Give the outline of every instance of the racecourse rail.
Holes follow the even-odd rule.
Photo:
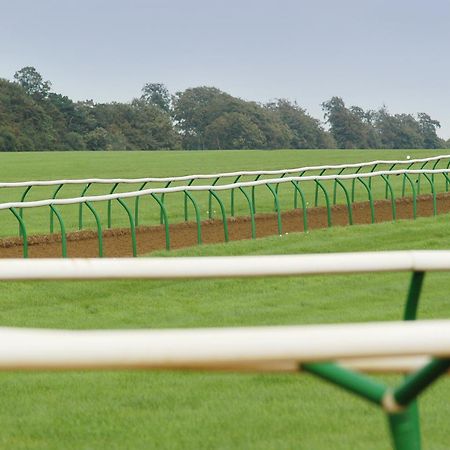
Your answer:
[[[309,166],[290,169],[228,172],[211,174],[202,174],[170,177],[124,178],[101,178],[79,179],[51,180],[12,182],[0,182],[0,188],[13,188],[26,187],[21,196],[20,201],[24,202],[33,187],[56,186],[51,198],[55,199],[65,185],[84,185],[79,197],[83,197],[87,195],[89,189],[94,185],[112,185],[109,194],[114,194],[121,184],[141,184],[138,190],[144,190],[149,183],[165,183],[166,188],[170,187],[172,183],[181,182],[187,182],[187,186],[191,186],[196,180],[213,180],[211,185],[216,186],[222,179],[233,178],[232,183],[237,183],[244,177],[254,177],[254,181],[258,181],[261,177],[279,175],[281,179],[288,175],[295,174],[302,177],[308,172],[319,171],[320,176],[331,170],[336,171],[338,175],[342,175],[345,170],[354,169],[356,175],[365,168],[373,172],[380,166],[388,166],[389,171],[394,170],[397,165],[406,166],[407,170],[419,163],[419,169],[425,169],[425,165],[432,164],[431,169],[435,170],[441,161],[446,162],[446,168],[450,169],[450,155],[439,155],[434,157],[403,160],[377,160],[366,162],[336,165]],[[135,221],[138,225],[139,215],[139,197],[136,197],[135,210]],[[79,230],[83,225],[83,204],[80,204],[79,213]],[[184,215],[186,222],[188,219],[188,199],[185,195],[184,204]],[[209,205],[208,213],[210,220],[212,217],[212,194],[208,199]],[[111,228],[111,204],[108,203],[108,227]],[[319,185],[315,189],[314,206],[318,205]],[[231,215],[234,216],[234,190],[231,194]],[[334,186],[333,200],[336,204],[337,182]],[[404,179],[402,186],[402,195],[405,195],[406,179]],[[294,192],[294,208],[296,208],[298,192]],[[355,198],[355,187],[353,183],[352,188],[352,202]],[[420,178],[419,176],[417,187],[418,194],[420,194]],[[51,212],[51,230],[53,226],[53,212]],[[254,192],[252,190],[252,199],[255,204]],[[388,191],[386,187],[386,198],[388,198]],[[278,185],[274,188],[278,193]],[[161,223],[163,223],[163,218],[161,214]],[[164,202],[164,194],[161,201]],[[448,183],[445,188],[448,189]]]
[[[57,259],[0,261],[0,281],[33,280],[159,279],[288,276],[323,274],[346,274],[375,272],[412,271],[412,277],[403,316],[404,322],[295,326],[170,330],[92,330],[88,331],[0,328],[0,370],[161,369],[306,372],[328,381],[381,407],[387,415],[394,448],[398,450],[421,450],[420,428],[416,399],[428,386],[450,370],[450,320],[415,321],[425,272],[450,270],[450,251],[397,251],[303,255],[223,257],[119,259]],[[392,387],[361,372],[409,372],[408,376],[396,387]]]
[[[339,186],[345,197],[349,225],[353,224],[353,206],[355,185],[358,181],[366,190],[371,212],[371,222],[375,223],[375,208],[371,182],[373,178],[381,178],[385,184],[385,189],[391,205],[392,220],[396,220],[396,198],[390,177],[403,176],[402,197],[405,193],[405,184],[409,185],[412,195],[412,209],[413,219],[417,214],[416,207],[420,177],[424,177],[428,183],[433,203],[433,214],[437,215],[437,199],[436,178],[441,175],[445,180],[446,193],[450,185],[450,169],[406,169],[404,170],[391,170],[352,174],[345,174],[287,177],[235,183],[224,185],[192,185],[147,189],[130,192],[62,199],[55,198],[28,202],[12,202],[0,204],[0,210],[9,210],[18,221],[20,233],[23,238],[23,256],[28,257],[27,229],[24,217],[24,208],[50,207],[50,232],[54,233],[53,216],[56,216],[61,230],[62,256],[67,257],[66,229],[62,215],[56,208],[57,206],[78,204],[80,213],[79,220],[79,229],[83,228],[82,215],[82,205],[86,206],[91,212],[96,222],[98,241],[98,255],[103,257],[102,227],[100,217],[92,203],[108,201],[108,227],[111,228],[111,206],[113,201],[117,201],[125,211],[129,219],[132,253],[137,257],[136,227],[138,223],[138,201],[140,197],[149,196],[158,204],[165,229],[166,248],[170,249],[169,217],[163,198],[168,194],[183,193],[185,201],[189,200],[194,208],[197,227],[197,242],[202,244],[202,233],[200,207],[193,194],[197,192],[207,192],[210,199],[214,197],[220,208],[225,242],[229,241],[227,215],[224,203],[218,193],[225,191],[229,191],[233,200],[235,191],[241,192],[247,202],[250,219],[252,239],[256,237],[256,203],[255,188],[263,185],[272,193],[277,220],[278,234],[282,234],[282,219],[278,188],[282,184],[290,184],[294,190],[294,209],[298,208],[298,196],[301,200],[303,230],[308,231],[308,206],[302,184],[313,182],[316,188],[316,195],[319,190],[323,193],[326,207],[328,226],[332,226],[332,203],[330,194],[324,185],[324,181],[330,180],[334,182],[334,204],[336,200],[336,187]],[[135,199],[136,208],[134,214],[125,201],[131,198]],[[351,191],[342,181],[351,180]],[[251,188],[251,195],[244,188]],[[418,176],[416,180],[411,179],[414,175]],[[232,209],[231,216],[235,215]]]

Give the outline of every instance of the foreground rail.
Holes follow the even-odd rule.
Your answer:
[[[416,399],[430,384],[450,370],[450,319],[416,322],[394,322],[354,324],[175,330],[82,331],[0,328],[0,370],[157,369],[172,369],[297,372],[302,370],[328,381],[381,407],[387,414],[395,450],[421,450],[421,439]],[[413,271],[403,318],[408,321],[416,318],[424,276],[426,271],[450,271],[450,251],[399,251],[304,255],[189,258],[22,260],[0,261],[0,280],[120,279],[127,278],[153,279],[283,276],[403,271]],[[396,372],[409,373],[408,377],[395,388],[391,388],[380,381],[360,372]]]

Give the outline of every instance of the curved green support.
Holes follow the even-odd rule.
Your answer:
[[[251,229],[252,239],[256,239],[256,229],[255,216],[250,196],[245,191],[242,187],[239,187],[239,190],[242,192],[246,199],[249,207],[251,222]]]
[[[80,203],[79,206],[79,229],[80,231],[83,227],[83,203]],[[93,183],[88,183],[85,187],[81,193],[80,197],[84,197],[86,193],[92,184]]]
[[[119,203],[125,210],[128,216],[130,224],[130,228],[132,244],[132,249],[133,257],[137,257],[137,249],[136,234],[135,225],[132,213],[130,209],[127,205],[121,198],[116,198]]]
[[[295,192],[300,194],[300,196],[302,201],[302,205],[303,225],[303,231],[306,232],[308,231],[307,210],[306,199],[304,193],[300,187],[298,181],[291,181],[291,182],[294,186]]]
[[[373,173],[378,165],[379,164],[374,164],[372,168],[369,172],[369,173]],[[370,177],[368,181],[368,184],[371,189],[372,187],[372,177]]]
[[[387,176],[383,175],[381,175],[382,179],[385,181],[387,189],[389,190],[391,198],[392,218],[393,221],[397,220],[396,219],[396,202],[395,198],[394,191],[390,182]]]
[[[212,219],[212,196],[211,191],[209,191],[208,200],[208,215],[209,219]],[[213,181],[212,186],[215,186],[218,181],[219,181],[220,177],[218,177]]]
[[[224,230],[224,236],[225,242],[229,242],[229,237],[228,226],[225,207],[221,199],[220,198],[214,191],[210,190],[210,195],[215,198],[218,203],[221,210],[223,224]]]
[[[160,224],[163,224],[165,219],[164,220],[163,212],[161,209],[160,218]],[[164,205],[165,203],[165,193],[162,193],[161,196],[161,201]],[[165,185],[164,188],[168,188],[171,185],[172,181],[168,181]]]
[[[418,174],[417,179],[417,195],[420,195],[421,187],[421,174]],[[427,165],[429,161],[425,161],[420,167],[420,169],[424,169],[426,165]]]
[[[351,196],[352,204],[355,200],[355,188],[356,180],[354,177],[352,180],[352,192]],[[355,172],[354,174],[358,174],[362,168],[363,167],[359,167]]]
[[[234,194],[234,189],[231,189],[230,198],[230,213],[233,218],[235,215],[235,204],[234,199],[235,201]],[[233,182],[233,184],[237,183],[241,177],[241,175],[238,175]]]
[[[385,199],[388,199],[389,192],[388,191],[388,187],[386,184],[385,189]],[[392,171],[396,165],[396,163],[392,164],[389,168],[388,171]],[[389,175],[386,176],[389,178]]]
[[[427,180],[429,182],[433,199],[433,215],[436,216],[437,214],[437,203],[436,192],[435,188],[434,181],[429,175],[425,173],[424,176]]]
[[[414,181],[411,178],[408,174],[405,174],[406,181],[407,179],[409,183],[412,191],[413,197],[413,218],[416,219],[417,217],[417,197],[415,185]]]
[[[278,234],[281,235],[282,233],[282,224],[280,207],[279,202],[278,194],[276,191],[270,184],[266,184],[266,185],[273,195],[274,199],[275,206],[277,214],[277,220]]]
[[[348,215],[349,225],[353,225],[352,206],[349,193],[347,189],[344,184],[340,180],[336,178],[335,181],[334,186],[338,185],[341,186],[341,187],[344,192],[346,200],[347,205]],[[337,190],[333,191],[336,192],[336,191]]]
[[[54,230],[54,213],[52,209],[50,207],[50,219],[49,223],[50,233],[53,234]],[[55,200],[58,193],[62,188],[64,185],[62,184],[58,186],[53,193],[51,198]]]
[[[319,180],[314,180],[316,184],[316,192],[318,192],[319,186],[322,191],[324,195],[326,204],[327,214],[327,223],[328,227],[332,226],[330,201],[328,193],[325,188]]]
[[[252,194],[251,193],[252,198],[252,202],[253,208],[254,213],[256,213],[256,203],[255,192],[256,186],[252,186],[251,190]],[[260,174],[258,175],[257,175],[254,181],[258,181],[262,175]]]
[[[20,202],[24,202],[27,195],[33,186],[31,185],[26,188],[26,189],[23,193],[21,197]],[[19,214],[22,219],[23,217],[23,208],[20,208],[19,210]],[[22,236],[22,230],[20,226],[19,229],[19,236]]]
[[[435,170],[437,166],[440,161],[440,158],[436,160],[432,167],[432,170]],[[434,175],[435,174],[432,174],[431,176],[432,178],[433,183],[435,178]]]
[[[294,189],[294,206],[293,204],[294,209],[297,209],[298,207],[298,197],[299,191],[296,189]],[[302,171],[299,175],[299,177],[302,177],[305,173],[305,171]],[[296,186],[294,183],[294,187]]]
[[[22,236],[23,244],[23,256],[24,258],[28,258],[28,248],[27,235],[26,226],[24,221],[20,214],[20,213],[17,212],[15,208],[9,208],[9,209],[13,215],[14,215],[17,220],[19,224],[20,234]]]
[[[196,217],[197,229],[197,236],[198,244],[202,244],[202,239],[201,222],[200,209],[197,203],[194,198],[189,191],[186,190],[184,191],[185,195],[185,199],[187,199],[188,198],[191,202],[194,208]],[[186,208],[187,210],[187,206],[186,204]]]
[[[333,185],[333,205],[336,205],[337,199],[337,179],[335,179]],[[339,171],[337,175],[341,175],[345,170],[346,168],[344,167]]]
[[[184,191],[185,194],[184,199],[184,219],[186,223],[188,220],[188,206],[187,201],[189,197],[187,194],[187,191]],[[187,186],[191,186],[193,184],[194,180],[195,179],[191,179],[187,185]],[[197,210],[196,213],[197,215]]]
[[[371,189],[368,185],[362,178],[359,177],[357,178],[365,188],[368,194],[370,207],[371,211],[371,223],[375,223],[375,211],[374,206],[373,197]]]
[[[99,257],[103,257],[103,240],[101,222],[99,215],[90,202],[86,202],[86,204],[87,208],[91,211],[95,219],[97,228],[98,240],[98,251]]]
[[[65,258],[67,257],[67,243],[66,232],[64,222],[61,215],[58,210],[55,209],[53,205],[49,205],[51,209],[56,216],[58,220],[60,226],[61,234],[62,254],[62,257]]]
[[[450,183],[450,181],[447,177],[446,182],[446,192],[448,192]],[[446,169],[449,169],[450,165],[450,160],[447,164]]]
[[[136,227],[139,226],[139,210],[140,196],[137,196],[135,199],[135,225]],[[145,182],[143,183],[142,183],[138,190],[138,191],[142,191],[148,183],[149,182]]]
[[[158,198],[155,194],[151,193],[151,197],[158,203],[160,207],[160,214],[163,218],[163,222],[165,226],[165,238],[166,250],[170,250],[170,234],[168,216],[167,211],[165,207],[163,199]]]
[[[107,209],[107,218],[108,228],[110,229],[112,226],[112,200],[108,200]],[[109,194],[113,194],[117,188],[119,184],[120,183],[115,183],[109,193]]]
[[[316,208],[318,205],[318,196],[319,186],[316,182],[315,190],[314,205]],[[325,173],[327,169],[323,169],[319,174],[319,176],[321,176]]]
[[[404,174],[402,182],[402,197],[406,196],[405,195],[406,185],[406,174]],[[410,163],[406,169],[407,170],[409,170],[414,164],[415,163]],[[387,190],[387,187],[386,188]]]
[[[278,197],[278,195],[279,187],[280,183],[276,183],[275,187],[275,191]],[[277,204],[274,200],[274,210],[277,211]],[[286,173],[283,173],[280,177],[281,179],[285,177],[286,175]],[[254,201],[253,203],[254,207],[255,207]]]

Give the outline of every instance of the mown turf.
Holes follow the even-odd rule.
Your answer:
[[[8,181],[99,177],[110,178],[160,177],[204,173],[213,173],[242,170],[279,169],[328,164],[340,164],[381,159],[404,159],[409,155],[414,158],[438,155],[437,150],[278,150],[270,151],[132,152],[68,152],[0,153],[0,181]],[[29,209],[24,213],[29,233],[47,233],[49,229],[49,207]],[[159,207],[153,198],[141,199],[140,214],[140,223],[148,225],[159,223]],[[182,193],[166,195],[170,223],[174,223],[184,219],[184,199]],[[266,186],[256,188],[256,204],[258,212],[273,211],[274,203],[272,194]],[[17,233],[17,223],[9,211],[0,211],[0,236],[10,236]],[[76,230],[78,226],[78,206],[58,207],[63,216],[67,230]],[[284,183],[279,189],[280,204],[283,211],[293,208],[293,185]],[[128,217],[117,201],[113,206],[113,227],[129,226]],[[27,200],[51,198],[56,188],[32,188],[27,196]],[[0,202],[19,201],[24,189],[0,189]],[[199,204],[202,219],[207,219],[209,210],[207,194],[195,193],[194,197]],[[65,186],[58,194],[59,198],[80,196],[85,186]],[[240,215],[249,213],[245,198],[240,192],[236,192],[235,203],[235,212]],[[385,182],[379,179],[372,184],[374,199],[384,198]],[[315,184],[306,181],[303,185],[309,206],[314,204]],[[368,200],[367,191],[358,181],[355,186],[355,200]],[[104,194],[110,192],[112,185],[93,186],[86,193],[91,194]],[[94,204],[101,217],[103,226],[106,227],[106,202]],[[85,208],[84,215],[84,227],[95,228],[95,223],[92,214]],[[396,196],[401,195],[402,177],[391,178]],[[230,192],[220,194],[229,214],[230,208]],[[119,186],[117,192],[139,189],[140,184]],[[445,187],[443,176],[436,178],[437,190],[442,192]],[[332,201],[333,182],[324,182]],[[429,192],[430,188],[426,179],[422,179],[422,192]],[[220,213],[218,205],[212,201],[213,215],[217,217]],[[346,200],[339,187],[337,201],[341,203]],[[218,185],[235,181],[229,178],[218,181]],[[324,205],[324,196],[320,191],[319,204]],[[189,205],[190,219],[194,218],[193,207]],[[146,187],[162,187],[163,184],[152,183]],[[199,184],[213,183],[213,179],[194,183]],[[133,209],[135,201],[131,200],[127,204]],[[239,181],[249,181],[254,178],[244,177]],[[446,161],[439,164],[439,168],[446,167]],[[346,180],[345,184],[350,190],[351,182]],[[386,165],[377,169],[387,169]],[[60,230],[55,222],[55,230]],[[406,192],[410,195],[409,185]],[[317,171],[310,174],[318,175]]]
[[[200,449],[371,449],[376,450],[389,448],[386,423],[378,408],[307,375],[282,375],[145,372],[106,372],[102,373],[11,373],[1,374],[0,417],[0,447],[18,449],[121,449],[125,448]],[[254,280],[186,281],[154,282],[149,281],[0,283],[0,317],[1,325],[72,328],[148,328],[319,323],[401,319],[410,273],[393,274],[274,278]],[[280,254],[318,252],[402,249],[449,249],[448,226],[450,216],[353,227],[328,229],[251,241],[201,247],[168,253],[157,253],[165,256],[194,255]],[[442,379],[423,395],[421,403],[425,449],[443,450],[448,448],[450,401],[450,380]],[[448,297],[449,277],[447,273],[435,273],[426,276],[419,314],[420,318],[448,318],[450,309]],[[387,381],[393,383],[398,379],[390,376]]]

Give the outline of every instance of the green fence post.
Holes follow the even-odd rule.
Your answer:
[[[224,236],[225,242],[229,242],[229,237],[228,226],[225,207],[221,199],[220,198],[214,191],[210,190],[210,192],[211,196],[215,198],[217,201],[221,210],[223,224],[224,230]]]
[[[337,178],[335,178],[333,185],[333,205],[336,205],[337,201]],[[341,175],[345,170],[346,168],[344,167],[339,171],[337,175]]]
[[[86,202],[86,205],[88,208],[92,213],[95,219],[97,228],[98,240],[98,249],[99,257],[103,257],[103,240],[101,223],[99,215],[90,202]]]
[[[305,196],[302,190],[299,185],[299,181],[292,181],[290,182],[294,185],[294,189],[296,193],[299,193],[302,201],[302,205],[303,225],[303,231],[306,232],[308,231],[307,210],[307,206]]]
[[[241,187],[239,187],[239,189],[242,193],[246,199],[248,204],[250,214],[251,222],[251,229],[252,239],[256,239],[256,229],[255,216],[251,199],[245,190]]]
[[[197,236],[198,244],[202,244],[201,218],[200,211],[200,210],[197,203],[189,191],[185,190],[184,192],[185,194],[185,199],[188,198],[191,202],[194,208],[196,217],[197,229]]]
[[[420,195],[421,187],[421,174],[419,173],[417,177],[417,194]],[[421,165],[419,169],[421,170],[425,168],[425,167],[428,163],[428,160]]]
[[[54,217],[53,219],[54,213],[53,211],[50,207],[50,220],[49,225],[50,233],[53,234],[54,230]],[[64,185],[62,184],[60,185],[59,185],[53,193],[51,198],[55,200],[58,193],[62,188]]]
[[[355,186],[356,180],[354,177],[352,180],[352,204],[355,200]],[[354,174],[357,175],[362,168],[363,167],[359,167],[355,172]]]
[[[165,207],[163,199],[158,198],[155,194],[152,193],[151,196],[159,205],[160,207],[160,214],[163,218],[163,222],[165,227],[165,240],[166,250],[170,250],[170,231],[168,217],[167,211]]]
[[[406,196],[405,195],[406,187],[406,175],[408,174],[404,174],[403,176],[402,185],[402,197]],[[410,163],[406,169],[407,170],[409,170],[414,164],[415,163]]]
[[[27,233],[25,223],[23,219],[20,214],[20,213],[17,212],[15,208],[8,208],[11,212],[16,218],[19,224],[20,233],[22,237],[23,245],[23,256],[24,258],[28,258],[28,250]]]
[[[161,208],[160,215],[160,224],[163,224],[164,222],[163,211]],[[164,206],[165,203],[165,195],[164,191],[161,195],[161,201]],[[165,184],[164,188],[168,188],[171,185],[172,181],[173,180],[169,181]]]
[[[372,168],[369,172],[369,173],[373,173],[378,165],[379,164],[374,164]],[[369,177],[368,182],[369,187],[372,188],[372,177]]]
[[[385,189],[385,199],[389,198],[388,197],[388,187],[386,184]],[[392,171],[396,165],[396,163],[392,164],[389,168],[388,171]],[[389,175],[387,175],[388,180],[389,179]]]
[[[375,212],[373,198],[371,190],[367,184],[361,177],[357,177],[357,178],[365,188],[368,194],[370,207],[371,211],[371,223],[374,223],[375,221]]]
[[[270,184],[266,184],[266,185],[273,195],[277,214],[277,220],[278,234],[281,235],[282,233],[282,226],[281,213],[280,208],[278,195],[276,191]]]
[[[33,186],[31,185],[26,188],[26,189],[23,193],[21,197],[20,202],[24,202],[27,195]],[[20,208],[19,210],[19,214],[22,219],[23,217],[23,208]],[[19,225],[19,236],[22,236],[21,232],[21,228]]]
[[[83,203],[80,203],[79,206],[79,229],[80,231],[83,227]],[[87,191],[91,185],[93,183],[88,183],[85,187],[81,193],[80,197],[84,197]]]
[[[336,187],[337,183],[343,189],[345,196],[347,205],[349,225],[353,225],[352,206],[350,199],[350,196],[348,192],[346,187],[344,185],[340,180],[336,178],[335,181],[334,186]],[[335,191],[336,193],[336,188]]]
[[[230,213],[233,218],[235,215],[235,210],[234,193],[234,189],[231,189],[230,196]],[[236,177],[232,184],[234,184],[238,182],[241,177],[241,175],[240,175]]]
[[[255,190],[256,186],[252,186],[251,190],[251,194],[253,209],[254,213],[256,213],[256,205]],[[254,181],[258,181],[262,175],[260,174],[256,176]]]
[[[424,176],[426,178],[430,185],[433,201],[433,215],[436,216],[437,214],[437,203],[436,192],[434,183],[433,179],[429,177],[429,175],[425,173]]]
[[[331,213],[331,209],[330,205],[329,196],[325,188],[322,184],[321,182],[316,179],[317,180],[314,180],[316,184],[316,192],[318,192],[318,188],[320,187],[320,188],[324,194],[326,204],[327,214],[327,221],[328,227],[332,227]]]
[[[117,198],[118,203],[124,208],[126,212],[129,219],[131,236],[132,244],[132,249],[133,257],[137,257],[137,248],[136,235],[135,224],[134,222],[132,213],[130,209],[127,205],[121,198]]]
[[[276,183],[275,190],[275,191],[278,197],[278,195],[279,187],[280,183]],[[277,211],[277,202],[274,202],[274,210]],[[283,173],[280,178],[281,178],[281,179],[285,177],[286,173]],[[253,202],[253,204],[255,208],[255,204]]]
[[[432,168],[432,170],[435,170],[437,166],[440,161],[440,159],[437,159],[433,165]],[[433,182],[434,184],[434,172],[431,176]]]
[[[414,411],[414,407],[411,406],[397,413],[391,413],[387,414],[389,428],[393,445],[395,450],[421,450],[421,440],[419,424],[417,416]]]
[[[396,219],[396,202],[394,192],[391,184],[387,176],[383,175],[381,175],[382,179],[384,180],[386,184],[386,188],[389,190],[391,199],[392,216],[392,220],[395,221]]]
[[[294,203],[293,208],[296,209],[298,208],[298,190],[296,189],[294,189]],[[299,175],[300,178],[304,175],[305,171],[302,171]],[[294,187],[296,186],[294,183]]]
[[[413,218],[416,219],[417,215],[417,206],[416,191],[414,182],[408,174],[405,174],[405,178],[407,179],[410,184],[413,196]]]
[[[135,226],[138,227],[139,225],[139,210],[140,196],[136,196],[135,201]],[[148,182],[143,182],[145,183],[142,183],[138,190],[138,191],[142,191],[144,189]]]
[[[211,219],[212,219],[213,216],[212,211],[212,196],[211,191],[209,191],[208,198],[208,218]],[[219,181],[220,177],[218,177],[213,181],[212,186],[215,186],[218,181]]]
[[[67,243],[65,227],[62,217],[58,210],[55,209],[53,205],[49,205],[51,209],[56,216],[58,220],[60,226],[61,234],[62,254],[62,257],[65,258],[67,257]]]
[[[318,205],[318,194],[319,186],[316,182],[315,190],[314,205],[316,208]],[[322,176],[326,171],[326,169],[323,169],[319,174],[319,176]]]
[[[448,192],[450,183],[450,181],[448,177],[446,180],[446,192]],[[450,160],[447,164],[446,169],[448,170],[450,166]]]
[[[112,226],[112,200],[108,200],[107,207],[107,216],[108,228],[110,229]],[[120,183],[115,183],[109,193],[110,195],[114,193],[117,188],[119,184]]]
[[[189,197],[187,194],[187,191],[184,191],[185,195],[184,196],[184,219],[186,223],[188,220],[188,208],[187,201]],[[193,184],[194,180],[195,179],[191,179],[187,185],[187,186],[191,186]]]

